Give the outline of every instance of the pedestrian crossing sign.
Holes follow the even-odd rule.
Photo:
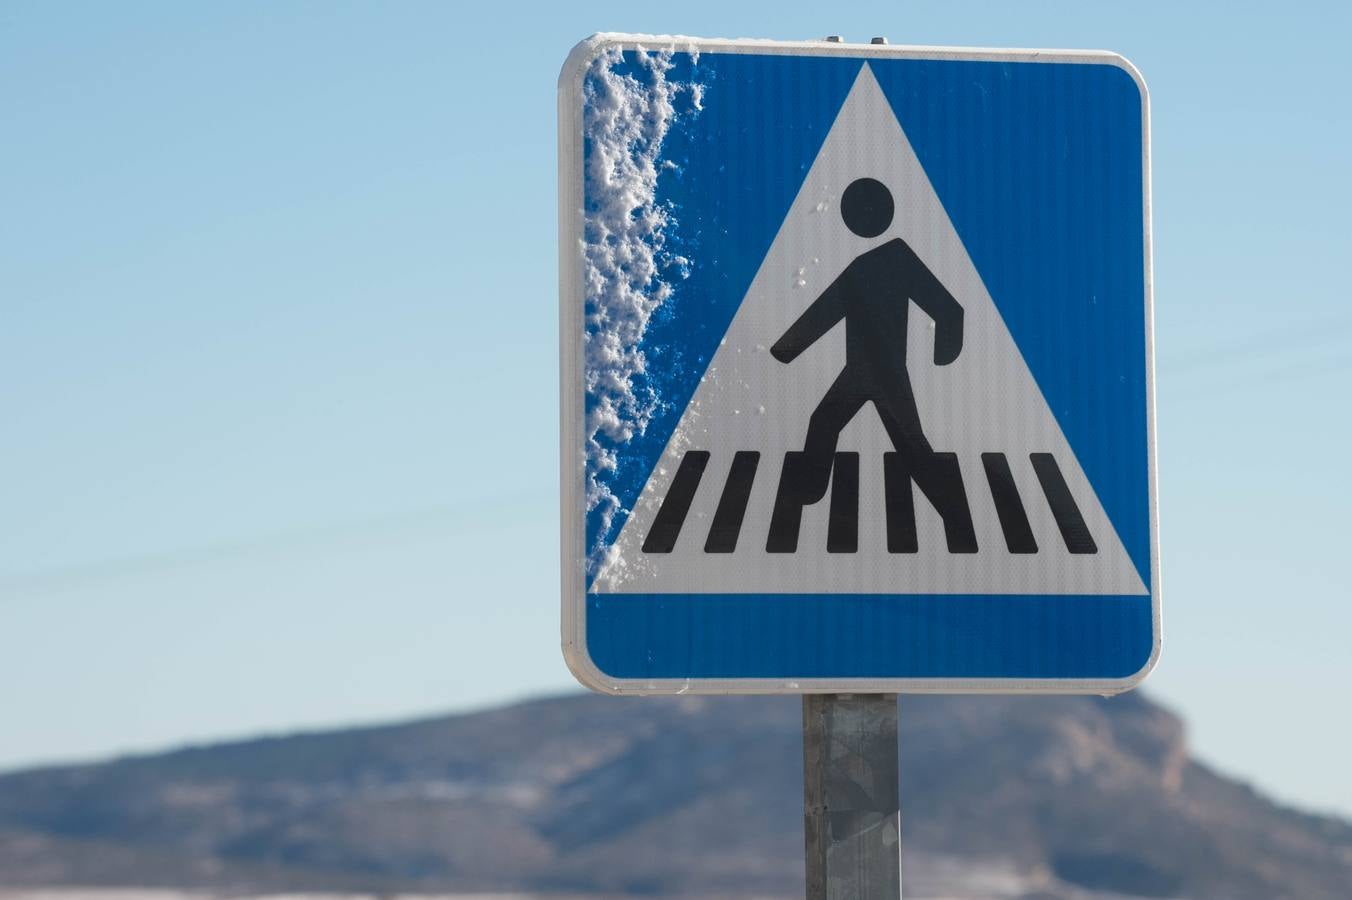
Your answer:
[[[973,50],[598,35],[577,46],[564,66],[559,89],[563,644],[579,680],[601,691],[631,693],[990,691],[1116,692],[1138,684],[1160,654],[1159,573],[1155,502],[1147,91],[1137,71],[1118,55],[1100,52]]]

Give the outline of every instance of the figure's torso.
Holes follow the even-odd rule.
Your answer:
[[[909,286],[916,257],[907,244],[899,238],[895,238],[857,257],[846,269],[842,285],[846,327],[846,366],[858,375],[880,386],[906,376],[906,357],[909,303]]]

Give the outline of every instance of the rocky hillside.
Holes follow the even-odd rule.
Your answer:
[[[802,895],[800,703],[796,698],[706,698],[628,699],[577,695],[407,724],[252,740],[90,765],[0,775],[0,886],[128,885],[252,893],[298,889],[359,892],[511,891],[524,893],[694,897]],[[1186,897],[1195,900],[1343,900],[1352,895],[1352,824],[1284,809],[1189,759],[1180,720],[1136,694],[1115,698],[906,697],[902,701],[903,836],[908,897]]]

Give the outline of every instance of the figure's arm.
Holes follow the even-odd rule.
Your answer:
[[[771,354],[782,363],[789,363],[833,327],[844,316],[844,304],[841,282],[844,277],[843,272],[800,316],[770,349]]]
[[[911,298],[935,322],[935,338],[934,361],[936,365],[947,365],[955,361],[961,352],[963,341],[963,308],[924,263],[918,257],[913,255],[913,277],[911,281]]]

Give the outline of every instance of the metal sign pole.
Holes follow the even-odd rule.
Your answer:
[[[898,900],[901,896],[900,831],[897,714],[897,695],[829,694],[804,696],[804,809],[807,900]]]

